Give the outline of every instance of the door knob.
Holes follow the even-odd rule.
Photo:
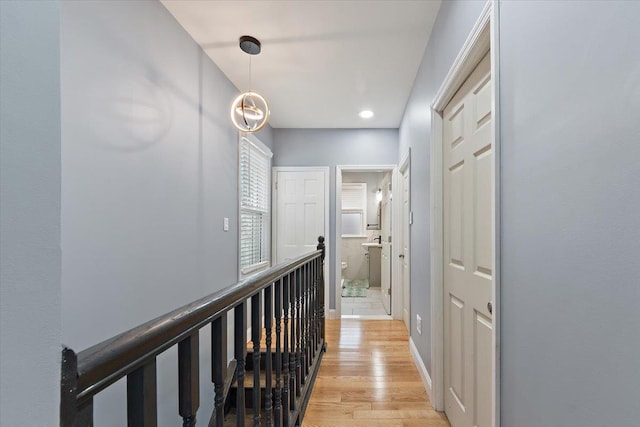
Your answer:
[[[402,254],[397,255],[400,257],[398,258],[405,258],[405,256],[406,255]]]
[[[490,314],[492,314],[493,306],[492,308],[492,303],[490,300],[487,304],[487,308]]]

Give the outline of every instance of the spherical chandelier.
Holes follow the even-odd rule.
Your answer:
[[[235,127],[240,131],[249,133],[258,131],[264,127],[268,122],[270,113],[268,103],[264,97],[251,89],[242,93],[235,98],[231,107],[231,120]],[[244,52],[250,55],[258,55],[261,51],[261,42],[252,36],[242,36],[239,40],[240,49]],[[251,87],[251,56],[249,62],[249,79]]]

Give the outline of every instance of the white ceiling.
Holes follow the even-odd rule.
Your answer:
[[[165,6],[239,90],[249,90],[249,56],[238,48],[238,38],[246,33],[262,41],[262,53],[252,57],[252,88],[268,98],[271,109],[270,125],[275,128],[394,128],[398,127],[440,5],[440,0],[314,1],[215,1],[161,0]],[[376,116],[367,120],[358,117],[358,111],[371,108]]]

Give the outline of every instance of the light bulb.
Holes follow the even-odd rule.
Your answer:
[[[369,110],[362,110],[361,112],[360,110],[359,116],[364,119],[369,119],[373,117],[374,115],[373,111]]]

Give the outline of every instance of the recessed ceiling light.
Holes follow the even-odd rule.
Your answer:
[[[364,119],[368,119],[373,117],[374,115],[374,113],[370,110],[362,110],[359,114],[360,117]]]

